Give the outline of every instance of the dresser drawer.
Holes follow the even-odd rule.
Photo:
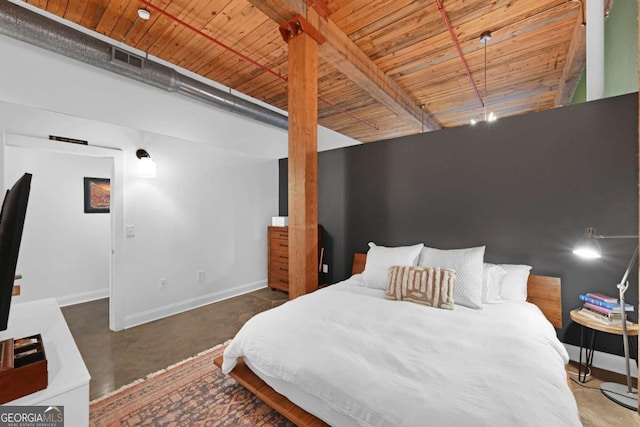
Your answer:
[[[283,283],[288,284],[289,282],[289,275],[288,271],[274,270],[269,275],[269,280],[275,282]]]
[[[284,291],[288,291],[288,286],[289,282],[288,277],[288,272],[269,272],[269,278],[268,285],[273,288],[279,289]]]
[[[282,263],[287,265],[288,267],[288,261],[289,257],[288,254],[288,250],[284,251],[280,249],[276,251],[272,247],[269,254],[269,263],[276,262]]]
[[[288,240],[276,239],[271,239],[269,243],[269,250],[274,251],[282,254],[286,254],[288,258],[288,251],[289,249]]]
[[[271,226],[269,235],[270,239],[279,239],[287,241],[288,239],[288,229],[283,227],[272,227]]]
[[[269,272],[276,274],[280,273],[281,274],[288,274],[289,270],[288,260],[275,257],[275,258],[272,257],[269,261]]]

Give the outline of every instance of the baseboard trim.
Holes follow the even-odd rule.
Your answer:
[[[209,294],[200,296],[168,305],[137,313],[125,316],[124,319],[124,327],[125,329],[137,326],[187,311],[213,303],[221,301],[267,287],[267,280],[259,281],[216,292]]]
[[[625,364],[624,366],[625,360],[623,356],[616,355],[599,351],[595,351],[593,358],[593,365],[594,367],[621,374],[626,376]],[[579,355],[580,347],[574,345],[563,343],[568,353],[571,360],[578,362],[579,360]],[[634,358],[630,357],[630,372],[633,378],[638,378],[638,370]]]
[[[109,298],[109,288],[99,290],[95,291],[85,292],[68,295],[61,297],[56,297],[57,303],[61,307],[83,303],[105,298]]]

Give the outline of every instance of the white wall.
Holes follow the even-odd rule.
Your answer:
[[[266,229],[271,217],[278,212],[278,159],[287,155],[287,135],[286,131],[224,111],[173,93],[169,93],[57,55],[0,35],[0,57],[6,59],[0,69],[0,124],[8,134],[25,135],[44,141],[50,134],[88,140],[90,145],[118,148],[124,161],[124,222],[114,231],[124,242],[114,274],[118,308],[115,329],[120,329],[261,287],[266,286]],[[158,178],[146,181],[135,176],[135,151],[144,147],[158,164]],[[353,140],[321,127],[318,146],[324,149],[356,144]],[[20,260],[21,272],[31,278],[39,260],[26,249]],[[124,238],[124,225],[135,225],[136,237]],[[196,282],[197,270],[205,270],[205,283]],[[168,286],[161,290],[158,283],[161,278],[167,279]]]
[[[46,134],[60,134],[88,140],[93,146],[120,147],[124,152],[124,224],[135,226],[135,236],[125,239],[120,290],[122,295],[122,326],[128,327],[262,287],[266,286],[266,228],[278,208],[278,167],[276,159],[266,159],[197,142],[130,129],[53,112],[0,102],[0,125],[5,127],[7,142],[16,134],[27,134],[45,144],[62,144],[44,139]],[[27,277],[38,278],[41,255],[28,246],[39,243],[25,236],[39,230],[31,230],[31,214],[46,222],[46,210],[38,208],[31,198],[19,264],[24,277],[23,286],[28,287]],[[138,147],[147,149],[157,163],[158,173],[155,179],[137,178],[135,151]],[[17,159],[16,153],[26,149],[7,146],[5,150],[5,175],[16,174],[25,167]],[[50,168],[58,167],[56,162],[68,155],[46,152],[36,152],[43,161],[33,170],[34,178]],[[36,286],[23,300],[47,297],[43,287]],[[51,253],[50,263],[68,263],[64,253]],[[202,283],[196,280],[199,269],[205,271],[206,280]],[[160,278],[167,279],[168,286],[161,290],[159,283]],[[68,185],[60,185],[60,192],[70,192]],[[63,293],[55,295],[60,302],[67,294]],[[72,145],[80,155],[84,147]],[[64,247],[73,246],[69,240],[63,240]],[[79,258],[74,261],[77,268],[81,267]],[[116,232],[124,236],[124,227]],[[59,165],[64,168],[71,167],[68,163]],[[78,292],[91,292],[88,288]]]
[[[21,302],[56,296],[61,306],[87,300],[107,297],[109,293],[109,256],[111,231],[109,214],[84,214],[83,177],[111,178],[111,159],[88,157],[8,146],[5,150],[6,162],[4,177],[8,187],[26,172],[33,174],[29,201],[17,271],[23,274],[21,296],[15,299]]]
[[[277,189],[278,169],[276,160],[258,158],[223,150],[203,144],[180,143],[169,136],[148,136],[144,144],[157,162],[157,179],[150,180],[130,178],[126,187],[125,214],[127,225],[134,225],[136,236],[126,240],[127,258],[136,259],[138,263],[127,263],[125,274],[128,280],[125,323],[129,326],[243,292],[266,286],[267,258],[266,230],[272,216],[277,214]],[[205,282],[197,282],[197,271],[205,271]],[[167,279],[167,288],[161,289],[159,285],[160,279]]]

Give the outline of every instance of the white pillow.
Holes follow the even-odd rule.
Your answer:
[[[416,266],[420,252],[424,245],[422,243],[411,246],[391,247],[378,246],[371,242],[369,244],[370,249],[367,254],[365,268],[362,274],[365,286],[370,288],[386,290],[389,272],[389,268],[396,265],[407,266]]]
[[[456,270],[456,283],[454,287],[454,303],[477,309],[482,309],[482,288],[483,262],[485,246],[471,248],[444,250],[427,247],[422,249],[418,263],[419,266],[430,267],[450,268]]]
[[[503,264],[499,264],[507,273],[502,280],[502,284],[500,292],[500,296],[504,300],[526,301],[527,297],[527,284],[530,271],[532,267],[527,265]]]
[[[502,300],[500,296],[502,284],[502,281],[507,272],[504,268],[494,264],[484,263],[483,268],[482,299],[482,303],[489,304],[502,303]]]

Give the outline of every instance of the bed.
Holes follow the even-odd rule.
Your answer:
[[[264,401],[298,425],[373,426],[472,425],[476,426],[529,425],[580,426],[577,407],[567,381],[565,371],[568,355],[556,336],[554,325],[560,328],[561,314],[559,279],[532,275],[528,278],[528,298],[535,303],[515,301],[486,305],[481,311],[457,305],[454,310],[443,310],[403,301],[385,300],[384,291],[363,286],[364,255],[357,254],[354,261],[354,275],[347,280],[298,298],[274,309],[259,314],[248,321],[225,349],[224,358],[216,363]]]

